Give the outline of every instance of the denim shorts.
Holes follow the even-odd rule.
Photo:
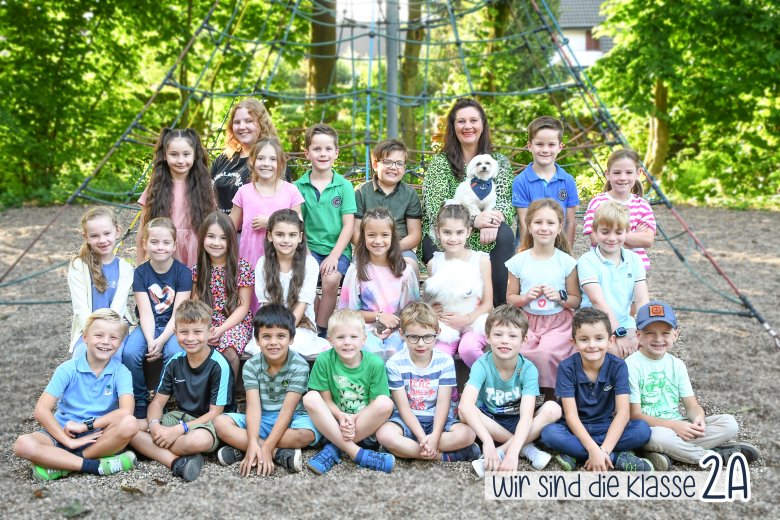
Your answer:
[[[338,260],[337,269],[339,273],[343,276],[345,276],[350,264],[350,260],[346,256],[342,254]],[[321,255],[313,251],[310,251],[311,256],[316,260],[318,264],[321,264],[323,260],[328,256],[326,255]]]
[[[506,414],[495,414],[491,413],[482,407],[480,406],[480,411],[486,416],[494,421],[503,428],[512,434],[514,434],[520,419],[520,415]]]
[[[400,414],[395,410],[388,421],[396,424],[402,428],[404,437],[414,440],[417,440],[414,434],[403,421]],[[433,417],[417,417],[418,420],[426,435],[432,434],[434,421]],[[451,431],[452,426],[459,423],[459,421],[448,415],[443,431],[447,432]]]

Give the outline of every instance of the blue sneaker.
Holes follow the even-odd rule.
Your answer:
[[[395,457],[389,453],[380,453],[376,451],[361,448],[355,460],[355,461],[359,466],[377,471],[381,471],[386,473],[390,473],[393,471],[395,464]]]
[[[472,443],[471,445],[455,451],[442,453],[442,461],[447,462],[459,462],[463,461],[470,462],[479,459],[482,454],[480,448],[476,443]]]
[[[336,464],[341,463],[340,454],[340,450],[330,442],[324,446],[322,450],[313,457],[307,461],[307,467],[316,474],[321,475],[327,473]]]

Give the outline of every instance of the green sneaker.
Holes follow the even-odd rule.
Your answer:
[[[573,471],[577,468],[577,463],[575,458],[567,454],[561,453],[555,454],[555,459],[561,467],[563,471]]]
[[[101,458],[100,461],[99,473],[102,475],[109,475],[124,471],[128,471],[134,468],[136,463],[136,454],[132,451],[128,450],[126,451],[114,456]]]
[[[64,470],[55,469],[47,468],[33,464],[32,467],[32,476],[35,480],[44,481],[50,481],[59,479],[70,474],[70,471]]]

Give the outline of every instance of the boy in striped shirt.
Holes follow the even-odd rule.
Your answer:
[[[451,391],[456,385],[456,375],[453,358],[433,347],[439,331],[438,319],[434,311],[426,303],[409,304],[401,313],[401,332],[407,347],[392,356],[386,363],[389,387],[397,409],[390,418],[377,432],[377,440],[391,453],[399,457],[432,460],[440,459],[444,461],[470,461],[478,459],[482,452],[474,442],[476,435],[471,428],[455,419],[451,411]]]
[[[320,435],[303,407],[301,398],[308,388],[309,366],[300,354],[289,349],[294,337],[296,328],[294,315],[283,305],[269,303],[259,310],[254,319],[254,336],[261,351],[245,363],[242,373],[246,395],[246,414],[230,413],[218,417],[215,422],[219,438],[227,444],[217,452],[219,462],[226,466],[241,461],[241,474],[247,477],[255,467],[258,475],[270,475],[274,470],[274,464],[281,466],[291,472],[299,472],[303,469],[301,449],[319,442]]]

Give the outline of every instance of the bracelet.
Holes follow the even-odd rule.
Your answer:
[[[150,428],[151,426],[151,425],[155,423],[159,423],[161,422],[160,419],[153,419],[148,422]]]
[[[375,322],[378,323],[379,323],[380,319],[380,317],[383,313],[383,310],[379,310],[375,317]]]
[[[189,430],[189,428],[186,422],[182,420],[178,420],[179,424],[183,427],[183,430],[184,434],[187,434]]]
[[[611,453],[603,448],[602,446],[599,446],[602,452],[604,452],[606,455],[611,456]]]

